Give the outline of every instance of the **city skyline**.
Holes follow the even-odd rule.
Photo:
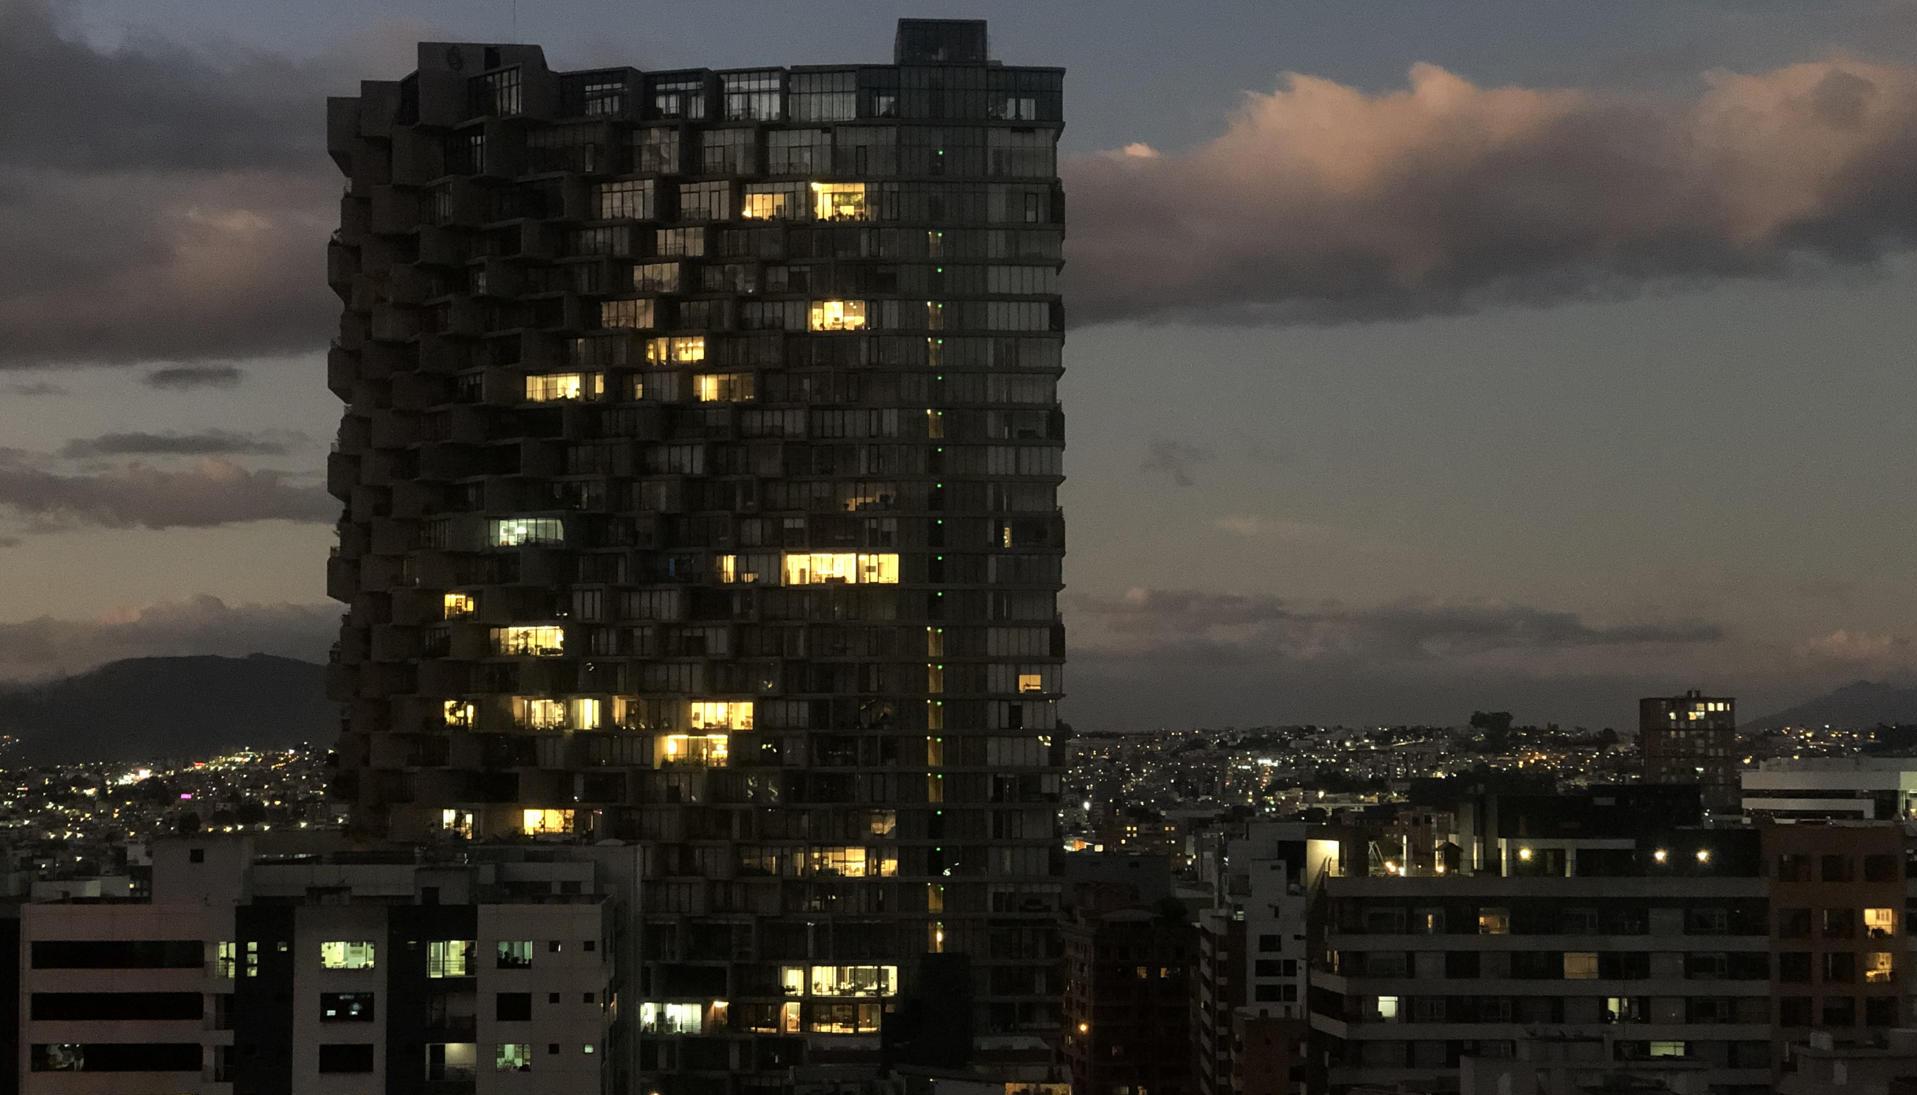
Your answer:
[[[989,16],[1007,63],[1063,63],[1077,104],[1060,168],[1074,209],[1067,254],[1069,487],[1075,537],[1063,606],[1076,637],[1064,716],[1087,729],[1212,722],[1451,720],[1493,704],[1530,719],[1627,726],[1635,697],[1693,687],[1738,694],[1756,715],[1857,677],[1909,679],[1908,489],[1914,470],[1895,413],[1917,389],[1907,368],[1911,176],[1896,124],[1917,110],[1902,5],[1837,4],[1838,20],[1751,19],[1708,5],[1617,21],[1506,12],[1543,44],[1525,57],[1488,15],[1445,27],[1360,6],[1338,17],[1295,6],[1244,19],[1289,37],[1160,22],[1166,56],[1216,61],[1187,75],[1143,53],[1147,34],[979,5],[948,14]],[[19,163],[0,203],[0,241],[33,271],[0,284],[1,387],[13,415],[0,462],[0,559],[16,577],[0,602],[0,677],[34,676],[127,654],[263,650],[321,658],[336,626],[320,570],[335,509],[319,481],[335,406],[320,384],[328,304],[319,276],[337,192],[318,141],[319,100],[349,72],[397,71],[415,38],[542,41],[558,68],[635,59],[642,68],[829,62],[882,53],[879,16],[839,17],[831,33],[796,12],[744,25],[745,8],[590,40],[577,29],[607,19],[520,11],[413,7],[382,23],[367,6],[269,17],[218,5],[89,5],[64,13],[15,1],[0,10],[15,78],[71,82],[86,119],[55,109],[5,131]],[[1640,139],[1665,152],[1715,140],[1719,152],[1642,179],[1659,208],[1631,217],[1563,174],[1609,163]],[[1254,231],[1212,238],[1168,215],[1135,246],[1114,227],[1182,196]],[[1810,142],[1864,183],[1781,177],[1761,161]],[[1492,152],[1443,158],[1418,134],[1436,128]],[[1273,161],[1272,187],[1206,184]],[[201,115],[228,122],[217,142],[187,140]],[[1568,133],[1589,139],[1592,159],[1556,155]],[[1313,144],[1314,123],[1368,140]],[[1134,247],[1181,256],[1171,267],[1144,267]],[[1412,234],[1386,214],[1398,203],[1422,217]],[[1499,196],[1504,170],[1533,190]],[[1188,75],[1191,95],[1150,93]]]

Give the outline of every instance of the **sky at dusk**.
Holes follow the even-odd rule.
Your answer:
[[[339,414],[323,364],[339,303],[324,284],[324,249],[342,182],[324,150],[323,97],[409,72],[417,39],[538,42],[555,67],[673,68],[887,61],[899,15],[988,17],[998,59],[1066,67],[1067,311],[1067,717],[1084,730],[1227,723],[1460,721],[1476,707],[1510,708],[1524,721],[1627,726],[1638,695],[1701,686],[1759,714],[1854,679],[1913,680],[1917,461],[1909,424],[1917,399],[1917,2],[1607,3],[946,3],[935,10],[853,3],[523,1],[263,3],[252,0],[0,1],[0,292],[0,679],[44,676],[138,654],[269,651],[321,660],[338,621],[322,585],[337,505],[322,490],[324,456]]]

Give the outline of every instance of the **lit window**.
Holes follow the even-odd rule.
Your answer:
[[[705,1005],[685,1002],[669,1003],[646,1001],[640,1004],[640,1028],[642,1033],[687,1034],[701,1034],[705,1028]],[[722,1014],[724,1002],[714,1002],[714,1008]]]
[[[468,839],[472,838],[473,824],[473,813],[467,810],[445,809],[441,812],[440,828],[444,831]]]
[[[700,731],[729,730],[751,731],[754,724],[754,701],[693,701],[690,705],[690,727]]]
[[[725,734],[692,735],[675,734],[661,736],[658,763],[715,767],[726,767],[729,757],[729,740]]]
[[[443,618],[448,619],[471,615],[476,611],[476,600],[471,594],[456,592],[449,592],[444,595],[443,602]]]
[[[576,811],[569,809],[524,809],[522,813],[522,831],[529,835],[572,833]]]
[[[238,954],[238,943],[230,941],[221,941],[216,944],[216,966],[217,976],[227,979],[233,979],[237,976]]]
[[[515,626],[492,629],[493,650],[495,654],[522,656],[558,656],[564,653],[564,631],[562,627],[546,625],[542,626]]]
[[[1867,935],[1873,938],[1884,938],[1896,934],[1896,911],[1891,908],[1865,908],[1863,917]]]
[[[1598,955],[1593,952],[1566,952],[1563,957],[1563,975],[1565,979],[1581,980],[1598,978]]]
[[[1399,1017],[1400,1000],[1398,996],[1379,996],[1376,1000],[1376,1011],[1378,1019],[1384,1021],[1396,1021]]]
[[[1505,909],[1485,909],[1480,912],[1478,919],[1479,934],[1508,934],[1510,929],[1509,914]]]
[[[805,863],[806,874],[852,878],[879,877],[894,877],[897,872],[897,852],[859,847],[823,847],[807,849]]]
[[[749,190],[742,198],[740,216],[744,219],[783,219],[791,216],[792,204],[789,200],[790,195],[782,190],[767,192],[756,192]]]
[[[598,397],[603,391],[603,373],[566,373],[530,375],[525,378],[525,400],[533,402],[567,401]]]
[[[491,521],[491,543],[496,546],[511,547],[533,544],[558,544],[564,542],[564,532],[561,520],[554,518],[504,518]]]
[[[474,705],[470,702],[458,700],[446,700],[443,704],[444,725],[451,728],[471,729],[475,723],[476,713]]]
[[[473,976],[475,971],[476,940],[435,940],[429,942],[428,952],[427,975],[429,979],[455,978]]]
[[[805,980],[805,968],[801,966],[785,966],[781,968],[780,979],[782,995],[795,996],[803,995]]]
[[[815,217],[820,220],[868,220],[865,185],[861,183],[813,183],[812,187],[815,197]]]
[[[530,1043],[502,1043],[497,1046],[495,1058],[495,1070],[501,1072],[526,1072],[532,1069],[532,1055]]]
[[[896,584],[898,580],[898,555],[894,553],[813,553],[788,553],[784,559],[784,580],[786,585],[800,585],[845,583],[868,584]]]
[[[324,970],[366,970],[375,968],[375,943],[371,941],[325,941],[320,944],[321,965]]]
[[[811,995],[819,997],[889,997],[896,994],[898,971],[897,965],[871,965],[835,966],[815,965],[810,968],[809,986]]]
[[[861,301],[826,300],[811,303],[809,317],[809,331],[819,331],[859,330],[866,326],[866,303]]]
[[[755,399],[755,379],[753,373],[725,373],[721,374],[700,374],[695,379],[695,395],[700,402],[736,402],[749,401]]]
[[[521,697],[512,700],[514,722],[518,728],[532,730],[596,730],[601,724],[602,704],[598,698],[580,697],[567,700],[544,697]]]
[[[681,364],[702,362],[705,358],[705,336],[684,336],[680,337],[661,337],[647,340],[645,357],[648,364]]]
[[[1687,1043],[1682,1041],[1650,1041],[1649,1046],[1649,1057],[1684,1057],[1688,1055]]]
[[[527,969],[532,967],[533,943],[529,940],[515,940],[513,941],[498,941],[496,949],[496,969]]]
[[[1018,692],[1023,693],[1043,692],[1042,676],[1038,674],[1020,674],[1018,678]]]
[[[1895,966],[1893,954],[1886,952],[1874,952],[1866,955],[1865,970],[1865,983],[1891,983],[1894,979]]]
[[[776,580],[780,567],[778,556],[770,554],[752,554],[746,555],[724,554],[716,557],[715,567],[719,581],[728,584],[757,584]]]

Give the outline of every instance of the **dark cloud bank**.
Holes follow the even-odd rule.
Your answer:
[[[0,510],[26,521],[36,532],[80,526],[111,529],[205,527],[260,520],[333,521],[338,515],[338,504],[321,487],[301,485],[280,471],[247,469],[221,457],[206,456],[184,467],[161,467],[137,461],[99,471],[72,473],[50,468],[44,460],[18,453],[0,451]]]
[[[1144,146],[1067,161],[1063,169],[1072,204],[1067,291],[1076,323],[1124,320],[1265,323],[1365,321],[1628,293],[1655,286],[1866,265],[1917,237],[1917,69],[1837,58],[1751,74],[1709,73],[1691,98],[1659,98],[1586,89],[1484,88],[1433,65],[1414,66],[1406,89],[1371,93],[1310,76],[1285,74],[1274,92],[1248,94],[1217,139],[1163,155]],[[229,359],[319,349],[333,326],[337,305],[317,275],[342,183],[324,154],[321,96],[351,90],[359,76],[392,76],[390,61],[336,53],[308,62],[237,50],[215,56],[144,40],[105,54],[71,37],[41,0],[0,3],[0,96],[28,107],[0,114],[0,254],[0,365]]]
[[[115,659],[186,652],[238,656],[258,652],[322,661],[338,629],[338,607],[324,604],[229,604],[216,597],[203,594],[183,600],[130,609],[91,619],[38,618],[0,624],[0,680],[38,677],[60,672],[77,672]]]

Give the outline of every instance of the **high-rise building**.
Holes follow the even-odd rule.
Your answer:
[[[1061,298],[1062,193],[1056,174],[1062,71],[991,62],[983,22],[902,20],[893,62],[722,71],[550,70],[537,46],[422,43],[416,72],[328,103],[328,148],[348,180],[328,273],[344,304],[328,384],[346,405],[327,480],[345,506],[328,591],[347,604],[332,679],[346,710],[336,785],[366,832],[403,839],[625,840],[640,847],[643,894],[634,1003],[682,1017],[644,1040],[641,1067],[659,1091],[748,1089],[821,1047],[871,1044],[894,997],[934,991],[982,1036],[1042,1036],[1057,1029],[1056,702],[1061,690]]]
[[[1661,784],[1696,784],[1702,788],[1705,806],[1714,811],[1735,813],[1739,804],[1739,758],[1733,697],[1707,697],[1695,689],[1680,696],[1640,699],[1639,740],[1645,782]]]

